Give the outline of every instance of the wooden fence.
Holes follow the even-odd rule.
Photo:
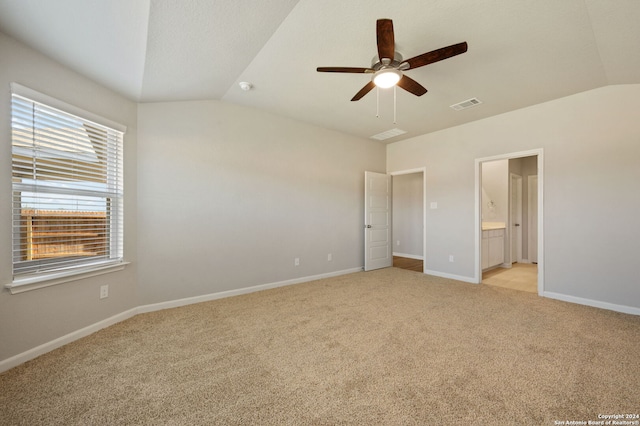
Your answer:
[[[21,248],[23,255],[23,260],[31,260],[61,257],[106,255],[108,246],[107,231],[107,216],[105,212],[81,212],[22,209],[21,214]]]

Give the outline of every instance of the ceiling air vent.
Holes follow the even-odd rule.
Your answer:
[[[406,133],[406,131],[397,128],[393,128],[395,129],[388,130],[384,132],[371,136],[372,139],[380,140],[380,141],[394,137]]]
[[[472,107],[481,104],[482,102],[476,98],[473,98],[466,100],[456,104],[449,106],[454,110],[458,111]]]

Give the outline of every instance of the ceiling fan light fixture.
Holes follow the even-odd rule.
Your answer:
[[[395,86],[399,81],[402,77],[402,72],[396,69],[392,68],[383,68],[376,72],[373,77],[372,80],[375,85],[380,88],[389,88]]]

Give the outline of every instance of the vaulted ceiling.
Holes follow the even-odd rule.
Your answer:
[[[392,142],[603,86],[640,82],[640,0],[491,0],[487,1],[447,0],[59,0],[0,0],[0,31],[28,45],[59,62],[133,100],[147,102],[213,99],[253,107],[365,138],[396,127],[408,132],[385,142]],[[380,116],[376,118],[377,98],[375,90],[356,103],[349,99],[371,79],[369,74],[316,73],[317,66],[369,67],[377,51],[375,25],[378,18],[390,18],[394,22],[396,49],[406,58],[466,40],[469,52],[406,73],[429,90],[420,98],[399,89],[397,93],[397,123],[393,123],[393,89],[379,91]],[[483,104],[460,111],[452,110],[451,105],[475,97]],[[249,81],[254,88],[244,92],[237,83]]]

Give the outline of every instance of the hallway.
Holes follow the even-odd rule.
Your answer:
[[[393,267],[410,270],[418,272],[423,272],[423,260],[407,258],[405,257],[393,256]]]

